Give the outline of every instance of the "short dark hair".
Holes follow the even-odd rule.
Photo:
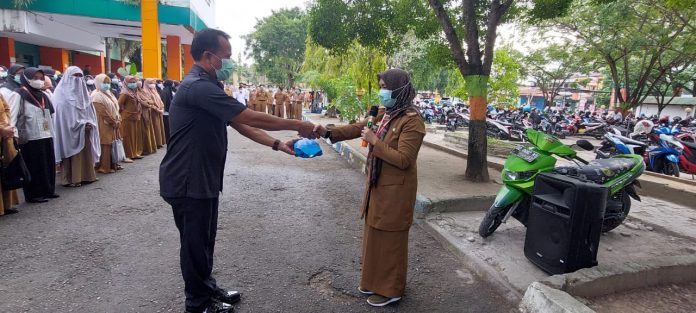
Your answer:
[[[225,39],[230,39],[230,35],[220,30],[207,28],[195,33],[191,46],[190,52],[193,59],[197,61],[200,60],[205,50],[206,51],[214,52],[220,50],[219,37],[223,37]]]

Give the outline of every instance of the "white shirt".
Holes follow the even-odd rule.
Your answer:
[[[239,90],[239,89],[234,92],[233,97],[238,101],[243,104],[246,104],[246,102],[248,95],[246,91],[244,90]]]

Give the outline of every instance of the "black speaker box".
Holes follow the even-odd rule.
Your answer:
[[[552,274],[562,274],[598,265],[596,260],[604,213],[609,192],[608,188],[595,183],[583,181],[566,176],[554,174],[541,174],[536,177],[534,191],[529,211],[524,250],[525,256],[533,263],[546,272]]]

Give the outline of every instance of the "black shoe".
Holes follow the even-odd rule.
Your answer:
[[[241,298],[241,293],[237,291],[225,291],[224,289],[218,288],[213,296],[213,298],[217,300],[225,303],[232,304],[237,303]]]
[[[35,198],[26,200],[28,203],[44,203],[48,202],[48,200],[41,198]]]
[[[209,305],[202,313],[232,313],[234,312],[234,308],[230,304],[219,302],[215,302],[215,301]],[[194,311],[188,311],[188,310],[184,313],[191,313]]]
[[[45,198],[49,199],[53,199],[61,197],[57,194],[52,194],[45,197]]]
[[[14,208],[11,208],[4,211],[5,216],[6,215],[14,214],[19,213],[18,209]]]

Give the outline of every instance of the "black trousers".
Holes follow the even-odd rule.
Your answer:
[[[215,280],[212,276],[213,261],[218,217],[218,198],[204,199],[182,198],[164,198],[172,207],[175,222],[180,234],[180,266],[185,285],[186,309],[191,312],[202,312],[210,303],[214,294],[218,288]]]
[[[23,187],[25,199],[32,199],[43,198],[55,194],[56,165],[55,158],[53,140],[51,137],[45,139],[33,140],[19,146],[27,167],[31,175],[31,180],[28,186]]]

